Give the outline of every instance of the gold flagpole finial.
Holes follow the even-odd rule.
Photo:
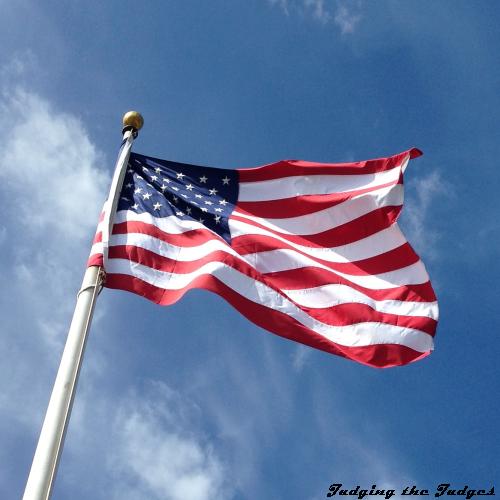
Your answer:
[[[143,117],[139,112],[135,111],[128,111],[123,117],[123,131],[127,130],[132,129],[135,136],[139,130],[143,127],[144,121]]]

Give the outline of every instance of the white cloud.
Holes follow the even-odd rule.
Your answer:
[[[335,12],[334,21],[336,25],[340,28],[342,35],[350,34],[354,33],[357,25],[361,19],[361,15],[356,13],[352,10],[348,9],[345,4],[338,4]]]
[[[348,3],[340,0],[268,0],[273,6],[277,5],[287,16],[294,11],[299,14],[304,15],[311,15],[313,19],[325,25],[332,22],[339,28],[342,35],[346,35],[353,34],[362,18],[361,11],[361,1],[352,2]]]
[[[24,77],[39,71],[39,69],[36,58],[31,50],[24,50],[14,54],[9,61],[0,68],[0,80],[4,88],[7,86],[15,85]]]
[[[331,13],[330,13],[325,5],[325,0],[304,0],[305,7],[310,10],[314,18],[324,24],[330,21],[331,17]]]
[[[451,187],[449,182],[444,183],[438,171],[433,171],[425,176],[412,181],[411,185],[407,187],[405,206],[401,220],[401,225],[404,229],[410,243],[419,253],[425,254],[426,257],[433,258],[437,257],[436,245],[440,236],[439,232],[433,228],[430,218],[432,205],[439,197],[444,198],[452,195]]]
[[[289,4],[288,0],[268,0],[271,4],[272,5],[278,5],[288,17],[289,13]]]
[[[194,422],[197,413],[196,409],[163,383],[150,384],[148,395],[133,396],[123,401],[118,409],[114,422],[113,451],[109,464],[115,475],[116,488],[114,498],[129,499],[142,498],[172,500],[204,500],[229,498],[224,483],[224,467],[202,434],[193,430],[197,427]]]
[[[101,208],[104,191],[108,184],[108,177],[98,165],[103,165],[103,159],[91,143],[81,123],[72,116],[53,110],[47,102],[35,94],[19,89],[4,93],[0,109],[10,128],[0,139],[1,163],[0,178],[13,197],[13,207],[21,225],[28,228],[34,235],[44,231],[55,231],[58,236],[65,236],[69,240],[76,239],[80,244],[88,235],[87,229],[95,223],[95,216]]]
[[[307,358],[312,354],[312,349],[304,345],[298,344],[296,348],[293,355],[292,362],[293,369],[297,372],[301,372],[305,365]]]
[[[0,413],[32,429],[38,429],[47,402],[54,369],[57,365],[76,297],[97,219],[108,183],[103,157],[91,143],[83,126],[78,120],[56,109],[36,93],[13,85],[11,80],[15,75],[26,71],[26,58],[23,65],[16,59],[0,71],[0,111],[4,122],[10,125],[0,136],[0,196],[3,212],[3,225],[0,232],[3,258],[0,268],[4,286],[0,292],[0,312],[2,319],[1,351],[8,354],[0,366],[0,377],[10,381],[0,395]]]

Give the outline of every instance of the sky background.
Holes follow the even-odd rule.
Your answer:
[[[177,304],[164,308],[128,293],[105,289],[98,300],[53,499],[310,500],[325,498],[330,483],[401,488],[411,484],[432,490],[441,482],[478,488],[500,487],[498,426],[500,385],[498,292],[500,227],[499,214],[500,4],[496,1],[237,0],[129,2],[0,0],[0,199],[3,215],[0,225],[0,499],[16,499],[22,495],[102,204],[106,196],[121,138],[121,117],[128,109],[140,110],[146,123],[133,147],[136,152],[176,161],[228,168],[249,167],[285,159],[337,162],[390,156],[416,145],[425,153],[406,170],[406,203],[401,220],[402,229],[425,262],[440,301],[441,316],[434,354],[409,366],[379,371],[287,341],[250,324],[217,295],[193,290]]]

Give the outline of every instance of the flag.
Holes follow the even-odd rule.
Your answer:
[[[283,161],[255,168],[225,169],[198,166],[158,159],[131,152],[108,245],[103,253],[103,222],[98,227],[88,264],[105,266],[106,287],[130,291],[162,305],[173,304],[191,288],[203,288],[220,295],[256,325],[285,338],[374,367],[388,367],[406,364],[424,357],[431,352],[438,319],[437,301],[424,265],[405,238],[396,222],[403,206],[403,175],[409,160],[422,154],[415,148],[390,157],[351,163],[317,163],[302,161]]]

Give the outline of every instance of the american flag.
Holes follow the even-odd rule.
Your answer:
[[[257,168],[239,169],[210,168],[163,160],[131,153],[105,258],[103,254],[102,223],[98,226],[88,265],[103,265],[106,273],[106,287],[130,291],[162,305],[176,303],[190,288],[203,288],[219,294],[255,324],[280,336],[375,367],[388,367],[406,364],[426,356],[432,350],[438,315],[437,301],[424,265],[406,240],[396,222],[403,205],[403,174],[409,160],[422,154],[416,148],[390,157],[359,162],[334,164],[299,161],[282,161]]]

